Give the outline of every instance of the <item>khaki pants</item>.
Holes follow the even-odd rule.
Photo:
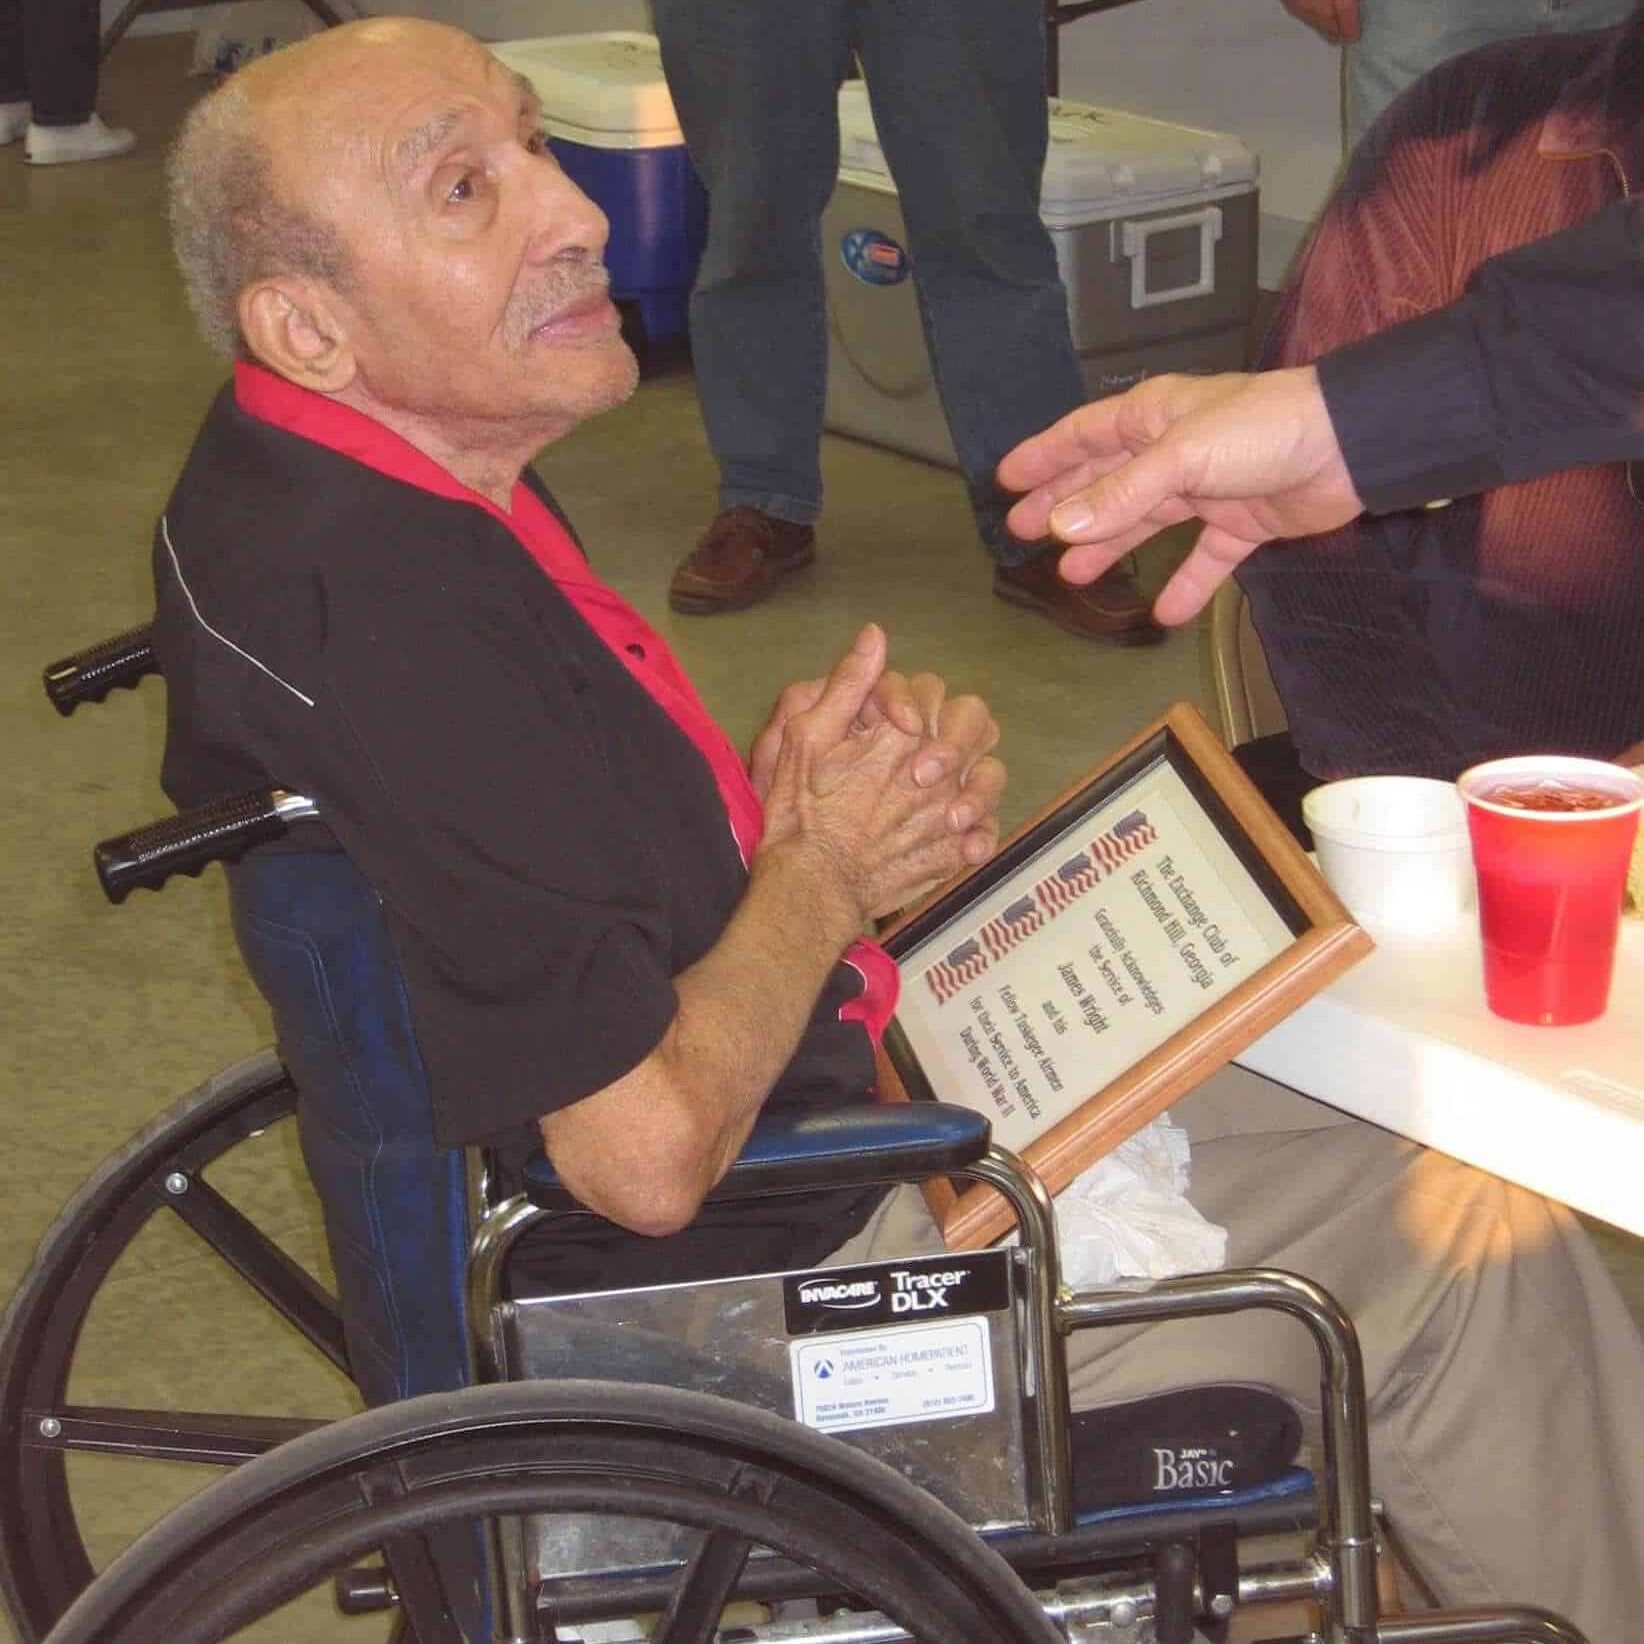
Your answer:
[[[1357,1326],[1366,1367],[1372,1483],[1414,1565],[1445,1605],[1532,1603],[1567,1616],[1596,1644],[1633,1644],[1644,1628],[1644,1341],[1575,1218],[1561,1207],[1232,1067],[1171,1110],[1193,1139],[1192,1202],[1230,1232],[1229,1265],[1289,1268],[1321,1283],[1347,1309]],[[1075,1409],[1218,1379],[1266,1385],[1286,1394],[1317,1433],[1319,1370],[1310,1336],[1297,1320],[1269,1312],[1079,1333],[1069,1340],[1069,1380]],[[917,1189],[894,1193],[866,1229],[835,1254],[842,1262],[941,1248]]]

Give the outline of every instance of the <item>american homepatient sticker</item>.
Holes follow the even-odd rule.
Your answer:
[[[991,1412],[995,1405],[988,1317],[978,1315],[951,1322],[911,1325],[892,1330],[841,1333],[793,1341],[789,1347],[796,1419],[822,1432],[839,1432],[911,1424]]]
[[[796,1420],[827,1433],[933,1421],[990,1412],[995,1404],[989,1313],[1008,1307],[1007,1255],[995,1251],[812,1273],[784,1279],[789,1348]]]

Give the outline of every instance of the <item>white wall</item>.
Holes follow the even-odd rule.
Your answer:
[[[1269,288],[1275,285],[1328,192],[1339,160],[1339,53],[1287,14],[1278,0],[1141,0],[1070,24],[1061,31],[1063,95],[1234,133],[1259,152],[1262,171],[1261,280]],[[367,0],[366,9],[443,17],[490,39],[585,30],[649,27],[646,0]],[[232,19],[234,7],[215,6],[154,15],[138,27],[190,27],[196,18],[221,24]],[[117,10],[122,0],[103,0],[105,19]],[[282,0],[298,16],[301,0]],[[773,0],[779,4],[804,4],[808,0]],[[1021,5],[1034,0],[996,0]]]

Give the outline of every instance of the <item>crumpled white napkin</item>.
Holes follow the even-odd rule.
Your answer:
[[[1226,1264],[1228,1230],[1207,1220],[1185,1197],[1190,1180],[1189,1140],[1186,1131],[1163,1113],[1081,1174],[1055,1198],[1063,1279],[1072,1288],[1090,1288],[1125,1278],[1159,1279],[1182,1273],[1218,1270]]]

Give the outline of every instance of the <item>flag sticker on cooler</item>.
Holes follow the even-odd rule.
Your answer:
[[[982,974],[994,960],[999,959],[1076,902],[1092,888],[1157,839],[1156,830],[1143,811],[1134,810],[1065,859],[1028,892],[1013,901],[923,971],[924,980],[939,1004],[944,1004]]]

